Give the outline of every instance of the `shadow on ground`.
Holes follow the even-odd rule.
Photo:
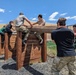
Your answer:
[[[35,75],[43,75],[45,74],[41,73],[30,66],[25,66],[27,67],[23,67],[32,74]]]
[[[26,70],[30,73],[34,75],[44,75],[44,74],[38,71],[30,66],[24,66],[25,70]],[[6,64],[2,66],[2,69],[6,70],[10,69],[11,70],[17,70],[16,67],[16,63],[12,64]]]

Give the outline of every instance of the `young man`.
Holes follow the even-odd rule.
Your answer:
[[[8,25],[4,26],[0,29],[0,36],[1,34],[3,38],[2,38],[4,42],[4,34],[5,32],[8,33],[9,39],[11,37],[12,33],[12,28],[13,30],[12,26],[14,25],[13,21],[10,21]]]
[[[8,34],[11,38],[12,32],[12,30],[15,30],[13,29],[14,23],[13,21],[10,21],[8,25],[5,26],[5,32],[8,33]]]
[[[37,22],[32,25],[34,25],[38,24],[38,26],[45,26],[45,21],[40,13],[38,16],[38,21]],[[41,45],[43,42],[43,40],[40,34],[41,33],[35,32],[34,33],[39,40]]]
[[[30,21],[25,17],[23,13],[19,13],[19,15],[16,20],[16,27],[17,31],[21,31],[21,32],[25,33],[23,39],[22,44],[23,42],[24,46],[27,40],[27,38],[29,34],[29,28],[28,30],[25,24],[24,26],[24,21],[27,21],[30,25],[32,29],[32,25]]]
[[[8,23],[5,27],[5,33],[8,33],[8,42],[9,48],[11,48],[10,43],[10,38],[12,34],[12,30],[15,30],[13,29],[14,23],[13,21],[10,21],[9,24]]]
[[[53,39],[56,44],[57,48],[57,59],[56,57],[53,61],[53,64],[51,70],[52,68],[51,72],[52,74],[50,75],[59,75],[59,73],[64,66],[67,65],[69,71],[69,75],[76,75],[76,64],[75,63],[76,59],[75,55],[76,56],[75,50],[73,45],[74,41],[74,35],[73,31],[67,28],[66,25],[66,19],[64,18],[60,18],[57,23],[57,29],[53,31],[52,31],[51,35],[52,41]]]

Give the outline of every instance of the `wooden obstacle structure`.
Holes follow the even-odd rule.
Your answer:
[[[9,58],[16,56],[16,51],[15,48],[16,50],[15,46],[16,40],[16,35],[14,34],[13,33],[10,39],[9,40],[8,33],[5,33],[5,46],[4,47],[5,51],[4,55],[5,53],[5,60],[7,60]]]
[[[0,55],[3,55],[4,53],[4,41],[2,41],[3,38],[0,34]]]
[[[27,65],[31,63],[39,62],[43,61],[41,62],[45,62],[47,58],[46,51],[47,50],[46,43],[46,34],[42,34],[42,37],[44,41],[42,45],[40,45],[38,40],[36,36],[32,33],[29,35],[26,45],[25,45],[23,50],[22,45],[22,38],[21,40],[22,36],[22,34],[23,33],[19,32],[17,34],[17,44],[16,49],[17,47],[16,51],[17,49],[17,61],[16,59],[17,63],[17,69],[20,69],[22,66]]]
[[[29,64],[31,62],[32,63],[37,62],[41,62],[39,61],[45,62],[47,59],[47,49],[46,45],[47,47],[46,43],[47,37],[46,33],[52,33],[50,32],[56,28],[56,26],[51,27],[47,27],[41,26],[43,27],[36,27],[38,26],[34,27],[31,29],[31,32],[35,32],[35,31],[43,34],[41,35],[43,39],[43,44],[41,45],[40,46],[39,41],[36,36],[32,33],[30,33],[30,36],[29,36],[25,46],[24,47],[23,49],[22,46],[22,33],[21,32],[17,32],[17,43],[16,47],[17,57],[17,61],[16,59],[17,63],[17,69],[19,69],[23,66]]]
[[[46,34],[42,34],[42,37],[44,41],[42,45],[40,45],[38,40],[36,36],[35,35],[31,33],[28,38],[26,45],[22,47],[22,34],[23,33],[19,32],[17,34],[17,41],[16,40],[16,35],[12,35],[10,39],[10,40],[8,40],[8,34],[6,32],[5,35],[5,60],[7,60],[7,59],[12,57],[15,56],[16,58],[17,65],[17,69],[19,69],[23,66],[25,65],[29,65],[31,63],[40,62],[42,62],[40,61],[45,62],[47,58],[46,53],[47,48],[46,47]],[[11,45],[12,49],[11,51],[9,48],[9,46],[8,41],[9,41],[11,40],[10,45]],[[16,47],[17,48],[13,49],[15,46],[16,44]],[[17,43],[15,44],[16,41]]]
[[[36,27],[38,26],[34,27],[31,29],[29,30],[32,32],[36,31],[37,32],[41,33],[43,35],[41,35],[43,39],[43,44],[41,45],[40,46],[39,41],[36,36],[32,33],[30,33],[30,34],[27,41],[25,46],[22,46],[22,33],[21,32],[17,32],[17,35],[12,35],[12,37],[11,37],[9,41],[8,37],[8,35],[9,34],[5,33],[5,48],[4,46],[5,50],[5,60],[6,60],[11,57],[15,56],[16,58],[17,65],[17,69],[19,69],[23,66],[25,65],[29,65],[30,63],[41,62],[41,61],[44,62],[47,60],[47,54],[46,39],[47,39],[46,36],[47,38],[46,33],[52,33],[50,32],[56,28],[56,26],[52,26],[48,27],[49,26]],[[12,48],[12,50],[9,49],[9,47],[8,40],[9,42],[10,40],[10,44]]]

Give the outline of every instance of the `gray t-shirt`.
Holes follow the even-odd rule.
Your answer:
[[[19,15],[16,20],[16,26],[20,26],[24,24],[24,19],[27,18],[23,15]]]

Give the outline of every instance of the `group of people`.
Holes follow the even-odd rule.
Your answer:
[[[16,20],[16,25],[15,23],[16,29],[17,31],[21,31],[21,32],[25,33],[22,43],[25,44],[27,40],[28,36],[30,32],[26,25],[24,24],[24,20],[26,20],[29,24],[31,27],[32,29],[33,25],[39,24],[37,25],[41,26],[44,26],[45,25],[45,21],[40,13],[38,16],[38,21],[35,23],[31,24],[31,22],[25,17],[23,13],[20,13]],[[43,42],[43,40],[41,36],[38,32],[34,32],[34,33],[38,38],[40,42],[41,45]]]
[[[71,30],[67,28],[66,23],[66,19],[64,18],[60,18],[59,20],[58,18],[57,25],[57,29],[53,30],[51,33],[51,37],[54,43],[56,44],[57,48],[57,56],[58,57],[54,58],[52,66],[51,71],[52,74],[50,75],[59,75],[59,73],[64,66],[67,65],[69,71],[69,75],[76,75],[76,54],[74,46],[75,46],[74,43],[76,42],[75,39],[76,39],[75,36],[76,38],[76,33],[73,32],[76,32],[76,25],[73,26],[74,31]],[[32,24],[24,15],[23,13],[19,13],[19,15],[15,21],[15,26],[17,31],[21,31],[24,35],[24,39],[23,37],[22,43],[25,44],[27,40],[28,36],[30,33],[29,29],[27,27],[24,23],[25,19],[29,24],[31,29],[33,26],[33,25],[38,24],[40,26],[45,26],[45,22],[41,14],[38,15],[38,20],[37,22]],[[9,37],[11,36],[12,32],[11,30],[13,25],[14,25],[13,21],[10,21],[8,25],[5,26],[0,30],[2,35],[4,35],[3,31],[4,32],[8,32],[6,33],[10,34]],[[38,38],[40,42],[41,45],[43,42],[43,40],[40,34],[41,33],[35,32],[34,33]]]
[[[27,25],[24,24],[25,21],[29,23],[31,29],[33,26],[34,25],[38,24],[40,26],[44,26],[45,24],[45,20],[44,20],[42,15],[40,13],[38,16],[38,21],[32,24],[25,16],[22,12],[18,14],[20,15],[16,18],[15,23],[12,21],[10,21],[8,25],[2,26],[4,27],[0,29],[0,33],[4,38],[4,34],[5,32],[8,33],[9,39],[11,37],[12,31],[13,29],[14,31],[13,26],[15,26],[16,30],[16,31],[20,31],[24,34],[23,35],[22,43],[24,46],[30,33],[30,31],[27,26]],[[40,33],[36,32],[33,32],[37,37],[39,40],[41,45],[43,42],[43,40]]]

